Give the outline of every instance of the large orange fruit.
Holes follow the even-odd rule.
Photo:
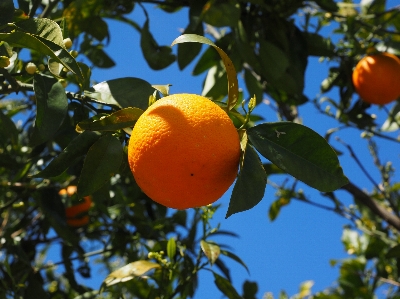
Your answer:
[[[146,195],[155,201],[165,206],[178,209],[183,209],[207,205],[216,201],[226,192],[237,176],[240,154],[240,146],[238,134],[231,120],[225,111],[207,98],[192,94],[175,94],[160,99],[148,108],[139,118],[133,129],[128,148],[128,157],[131,170],[138,185]]]
[[[352,76],[353,83],[356,91],[365,102],[382,105],[389,103],[397,99],[400,95],[400,59],[395,55],[388,53],[380,53],[374,55],[366,56],[359,61],[354,70]]]

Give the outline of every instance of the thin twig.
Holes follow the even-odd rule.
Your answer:
[[[354,196],[354,198],[358,200],[363,204],[369,208],[372,212],[381,218],[386,221],[395,228],[400,231],[400,218],[390,212],[378,203],[355,185],[350,183],[340,188],[345,190]]]

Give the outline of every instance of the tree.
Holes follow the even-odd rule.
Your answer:
[[[168,86],[156,86],[140,78],[119,78],[91,85],[91,72],[114,66],[112,53],[106,53],[102,48],[110,39],[106,18],[116,20],[134,27],[141,35],[140,46],[151,69],[160,70],[176,62],[181,70],[198,57],[193,74],[207,73],[203,93],[226,109],[242,136],[242,165],[233,190],[227,217],[255,207],[263,196],[267,177],[285,176],[285,181],[276,180],[277,198],[270,206],[269,217],[274,221],[282,207],[295,200],[315,205],[347,218],[349,222],[343,233],[343,243],[350,257],[340,262],[340,274],[336,286],[310,296],[310,283],[305,283],[297,297],[330,298],[372,298],[381,286],[386,288],[388,298],[398,298],[400,294],[398,279],[400,251],[398,240],[400,227],[399,194],[394,161],[385,161],[388,149],[378,148],[383,140],[391,141],[393,148],[398,147],[399,101],[384,107],[370,106],[355,93],[351,77],[353,68],[362,57],[375,51],[387,51],[400,54],[399,36],[400,26],[399,7],[386,7],[386,1],[364,1],[360,4],[322,0],[306,2],[294,0],[276,1],[271,0],[187,1],[178,0],[150,1],[119,0],[19,1],[16,9],[12,0],[0,2],[0,73],[2,77],[0,109],[0,189],[1,244],[0,295],[6,298],[97,298],[186,298],[195,295],[199,271],[211,268],[217,286],[227,298],[256,298],[257,284],[245,281],[242,295],[231,286],[229,268],[218,256],[224,255],[246,267],[241,258],[209,240],[214,235],[236,235],[209,224],[217,205],[187,210],[170,210],[151,201],[136,184],[127,164],[126,145],[131,128],[149,102],[149,97],[154,100],[168,93]],[[328,144],[333,136],[339,138],[347,128],[359,130],[361,138],[367,140],[372,159],[381,176],[379,181],[373,178],[350,144],[343,144],[359,167],[359,173],[366,175],[373,185],[358,186],[343,174],[335,150]],[[184,34],[175,40],[176,55],[170,45],[160,46],[149,31],[151,18],[144,3],[151,3],[172,14],[180,9],[188,7],[189,19]],[[312,55],[331,62],[329,72],[321,84],[321,94],[312,99],[303,94],[307,61]],[[298,108],[311,101],[316,110],[335,124],[323,137],[301,124],[301,119],[312,116],[299,114]],[[76,275],[91,276],[91,266],[85,258],[94,255],[109,271],[101,293],[77,282]],[[267,95],[278,116],[278,122],[262,122],[262,116],[250,113]],[[43,257],[54,244],[60,244],[64,271],[60,274],[53,265],[43,263]],[[67,216],[65,207],[87,196],[94,205]],[[300,181],[321,192],[321,202],[313,202],[302,191]],[[143,9],[147,18],[143,25],[126,17],[134,9]],[[245,98],[235,82],[237,74],[243,77],[250,99]],[[344,190],[354,198],[352,205],[345,205],[337,190]],[[59,192],[69,186],[77,186],[77,194],[70,197],[67,191]],[[328,37],[328,26],[333,26],[338,38]],[[80,219],[81,224],[71,225],[70,218]],[[384,115],[384,122],[375,118],[377,112]],[[206,51],[201,52],[201,44],[210,45]],[[14,99],[14,94],[23,94],[22,98]],[[22,50],[30,51],[28,59]]]

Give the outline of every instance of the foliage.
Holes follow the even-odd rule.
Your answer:
[[[2,0],[0,4],[0,218],[0,298],[192,298],[196,292],[199,271],[210,271],[219,290],[228,298],[256,298],[257,284],[245,281],[242,294],[233,288],[224,256],[247,268],[242,259],[211,239],[216,235],[237,236],[209,223],[218,205],[189,210],[173,210],[154,203],[137,186],[129,169],[126,150],[131,128],[149,104],[168,93],[169,86],[157,86],[140,78],[117,78],[92,85],[91,75],[99,68],[111,68],[116,64],[104,48],[110,40],[107,19],[130,25],[141,34],[140,43],[144,58],[152,69],[160,70],[176,62],[181,70],[196,59],[193,75],[207,72],[203,93],[226,110],[240,133],[242,154],[240,171],[233,190],[226,217],[255,207],[263,197],[267,183],[277,188],[276,197],[268,213],[272,221],[279,216],[280,209],[295,200],[322,207],[349,219],[341,240],[350,257],[342,261],[333,261],[340,269],[337,285],[311,296],[311,282],[303,283],[294,298],[372,298],[382,284],[386,286],[387,298],[399,298],[399,233],[400,228],[399,183],[393,181],[395,170],[391,161],[381,162],[378,147],[380,140],[388,140],[398,147],[399,101],[382,109],[386,119],[381,123],[377,122],[371,107],[355,94],[351,79],[352,69],[360,59],[372,49],[400,54],[400,7],[387,8],[384,0],[366,1],[356,4],[351,1],[246,0],[167,0],[163,1],[103,0],[25,1]],[[343,174],[335,149],[329,144],[330,138],[349,128],[359,130],[368,144],[372,159],[381,176],[379,183],[371,177],[350,145],[343,144],[375,188],[369,191],[357,186]],[[169,45],[159,45],[150,30],[151,17],[146,10],[146,1],[173,15],[179,9],[187,9],[189,18],[183,34]],[[68,227],[65,213],[66,199],[59,195],[59,190],[77,184],[77,197],[91,196],[94,206],[88,211],[90,220],[86,227]],[[310,100],[304,93],[305,73],[310,56],[331,62],[329,72],[321,84],[321,94]],[[299,107],[311,102],[317,111],[335,124],[323,137],[301,123]],[[94,255],[110,274],[104,279],[101,293],[78,282],[77,275],[90,278],[92,266],[87,260]],[[260,122],[263,118],[252,113],[263,101],[268,96],[269,107],[277,112],[278,122]],[[298,186],[300,181],[318,190],[330,204],[311,201]],[[45,255],[56,245],[61,249],[61,261],[49,265]],[[134,10],[143,10],[147,19],[142,26],[128,16]],[[354,203],[346,206],[337,189],[346,190],[354,199]],[[238,88],[237,75],[241,76],[250,98],[246,101]],[[283,183],[269,181],[275,175],[287,176]],[[201,44],[210,46],[202,52]],[[289,298],[283,291],[279,298]],[[332,27],[335,36],[327,33]],[[71,51],[69,37],[73,42]]]

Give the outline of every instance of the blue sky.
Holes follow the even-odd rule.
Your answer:
[[[335,214],[295,201],[282,210],[276,221],[270,222],[268,218],[268,209],[275,197],[273,188],[268,184],[264,198],[256,207],[249,211],[234,215],[227,219],[224,218],[229,202],[230,190],[218,201],[222,206],[214,220],[214,224],[221,223],[221,229],[232,231],[238,234],[241,238],[216,238],[214,241],[231,245],[233,252],[243,259],[250,271],[250,276],[242,266],[226,258],[224,260],[231,270],[234,285],[240,292],[242,283],[246,280],[256,281],[259,287],[258,298],[262,298],[264,292],[273,292],[276,298],[281,290],[285,290],[291,295],[297,292],[299,283],[312,279],[315,283],[313,290],[318,291],[330,286],[338,276],[339,270],[328,263],[332,259],[339,259],[347,257],[340,241],[343,226],[349,222]],[[123,77],[136,77],[144,79],[152,84],[172,84],[170,93],[201,93],[204,76],[192,77],[193,63],[181,72],[175,63],[163,71],[153,71],[147,66],[140,49],[140,36],[134,29],[125,24],[109,21],[111,41],[105,49],[115,60],[116,67],[103,70],[95,69],[92,79],[98,82]],[[186,27],[188,20],[186,10],[173,14],[167,14],[152,6],[146,5],[150,18],[150,29],[160,45],[168,45],[181,34],[180,29]],[[311,58],[306,73],[306,86],[305,93],[311,100],[318,94],[321,81],[327,76],[328,63],[319,63],[317,58]],[[304,123],[322,135],[335,124],[331,121],[321,117],[309,103],[299,108]],[[340,159],[346,175],[359,186],[371,187],[345,149],[339,142],[333,142],[334,146],[346,154]],[[199,290],[195,298],[220,298],[219,292],[214,285],[211,273],[204,271],[200,276]],[[360,141],[354,148],[368,169],[374,164],[368,153],[365,141]],[[275,113],[265,104],[257,108],[256,113],[263,115],[269,121],[278,121]],[[318,192],[304,186],[305,195],[310,195],[312,200],[324,204],[330,204],[327,200],[321,197]],[[355,138],[359,139],[360,131],[349,130],[340,137],[350,145]],[[144,14],[137,6],[131,17],[141,26],[145,21]],[[99,287],[107,272],[92,273],[95,278],[91,282],[92,287]],[[341,198],[345,203],[350,203],[351,199],[344,192],[340,192]],[[394,151],[385,156],[385,160],[398,158]],[[371,174],[378,180],[378,172],[374,169]],[[50,257],[54,262],[59,260],[56,254]],[[392,144],[384,142],[383,148]],[[335,91],[331,96],[337,98]],[[381,115],[376,107],[376,114]],[[272,180],[281,178],[270,177]]]

